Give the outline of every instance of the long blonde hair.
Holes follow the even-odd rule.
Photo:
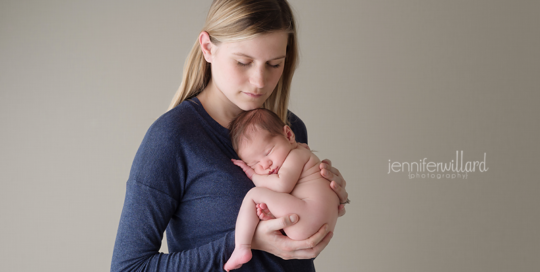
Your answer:
[[[265,33],[283,30],[289,34],[283,73],[273,92],[262,106],[276,113],[287,124],[287,112],[291,81],[297,64],[298,55],[296,27],[293,15],[289,5],[286,0],[214,0],[211,6],[202,31],[206,31],[214,44],[225,42],[239,41],[252,38]],[[185,62],[181,85],[171,101],[169,110],[175,107],[183,101],[196,96],[207,86],[211,78],[210,64],[204,59],[198,39],[193,46]]]

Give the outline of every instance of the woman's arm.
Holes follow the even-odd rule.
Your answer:
[[[174,115],[168,115],[157,120],[148,130],[135,156],[126,187],[126,192],[124,204],[118,228],[111,266],[111,271],[220,271],[234,248],[234,233],[232,229],[223,228],[214,231],[215,239],[205,241],[192,246],[185,246],[186,250],[164,254],[159,252],[165,230],[173,218],[185,217],[186,221],[191,220],[192,216],[179,213],[179,209],[184,208],[186,204],[180,204],[185,193],[185,187],[187,172],[187,163],[190,158],[183,155],[187,143],[193,144],[192,138],[187,138],[190,134],[180,132]],[[203,232],[205,228],[191,230],[192,236],[208,234]],[[185,241],[175,240],[177,246]],[[170,237],[172,240],[184,237]]]
[[[139,182],[131,180],[127,182],[126,196],[115,243],[111,268],[111,272],[124,271],[158,271],[162,272],[169,271],[220,271],[234,248],[234,232],[227,233],[221,238],[199,247],[192,249],[169,254],[159,253],[164,232],[169,221],[176,209],[177,201],[164,193]]]

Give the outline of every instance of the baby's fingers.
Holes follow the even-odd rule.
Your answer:
[[[231,159],[231,160],[234,164],[238,166],[242,166],[246,164],[241,160]]]

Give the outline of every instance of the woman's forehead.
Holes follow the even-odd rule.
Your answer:
[[[238,56],[248,57],[254,59],[258,59],[266,61],[285,57],[288,39],[288,34],[284,31],[273,32],[259,35],[253,38],[240,41],[228,42],[224,42],[217,46],[219,49]]]

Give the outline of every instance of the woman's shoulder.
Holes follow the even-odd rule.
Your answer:
[[[167,142],[170,140],[175,143],[179,142],[178,140],[185,136],[197,131],[200,126],[200,117],[194,107],[190,105],[191,101],[188,100],[183,102],[174,108],[164,113],[152,123],[147,132],[145,137],[149,140],[156,140],[162,142]]]
[[[154,122],[150,127],[151,130],[155,130],[160,132],[169,133],[174,132],[177,130],[181,130],[190,129],[198,123],[198,114],[193,105],[191,100],[186,100],[174,108],[164,113],[154,121]]]
[[[288,120],[290,124],[290,126],[293,131],[295,135],[296,141],[302,143],[308,143],[307,130],[307,129],[304,122],[295,114],[291,111],[289,109],[288,114]]]

